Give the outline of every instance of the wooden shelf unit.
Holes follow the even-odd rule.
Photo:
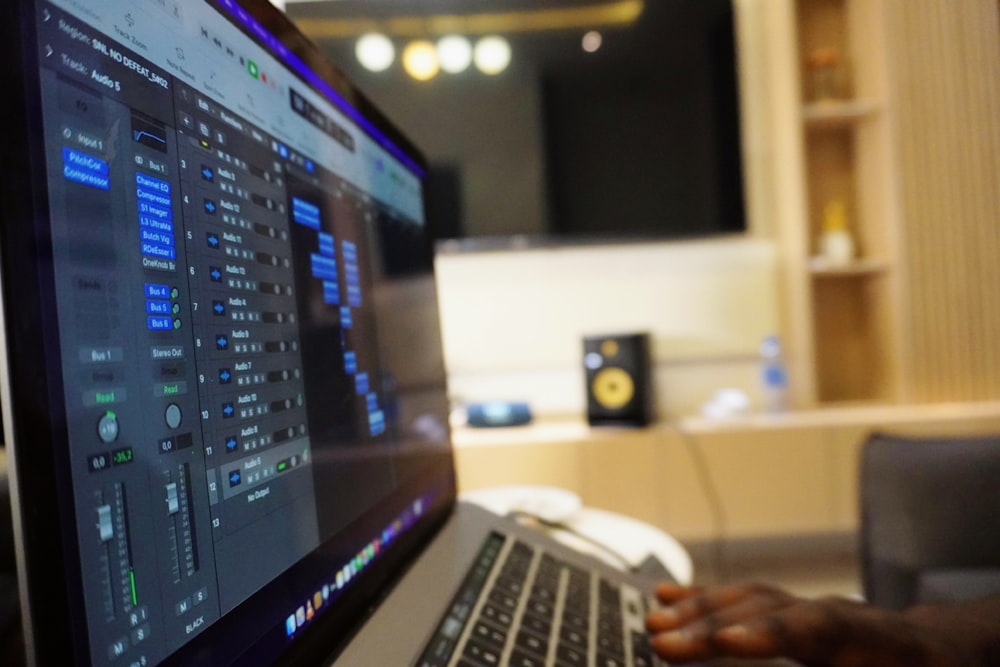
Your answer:
[[[1000,116],[1000,2],[922,3],[891,0],[775,0],[767,5],[782,14],[772,37],[774,121],[781,164],[774,170],[779,183],[778,238],[784,261],[785,339],[791,362],[793,402],[797,408],[820,407],[844,401],[915,403],[994,400],[1000,397],[1000,347],[995,343],[1000,324],[1000,225],[996,224],[1000,201]],[[858,258],[843,268],[818,266],[812,259],[818,254],[824,207],[832,200],[842,200]],[[816,84],[811,65],[838,62],[841,74]],[[818,49],[826,51],[823,58],[809,58]]]
[[[876,116],[880,109],[878,104],[869,100],[824,100],[824,101],[808,103],[803,106],[802,115],[807,129],[814,129],[818,130],[835,127],[845,127],[850,126],[857,122]]]
[[[856,259],[845,265],[830,264],[821,257],[815,255],[809,262],[809,271],[814,278],[876,277],[887,274],[890,270],[890,265],[882,260],[866,258]]]
[[[898,279],[894,252],[890,243],[893,206],[885,175],[891,168],[887,134],[889,130],[877,43],[868,32],[878,27],[871,0],[795,0],[794,10],[800,78],[803,164],[807,206],[803,252],[806,256],[808,320],[805,336],[809,337],[813,377],[812,394],[801,401],[805,405],[847,401],[894,401],[899,399],[899,372],[894,357],[897,335],[889,304]],[[846,266],[825,266],[819,256],[825,207],[835,200],[843,203],[854,244],[856,259]],[[834,97],[817,99],[809,59],[818,49],[836,54]]]

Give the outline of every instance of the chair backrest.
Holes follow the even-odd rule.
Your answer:
[[[917,438],[875,433],[863,445],[860,474],[861,541],[860,545],[862,582],[866,599],[873,604],[898,609],[914,603],[917,580],[921,572],[931,569],[1000,568],[1000,436]]]

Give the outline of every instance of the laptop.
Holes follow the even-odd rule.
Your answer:
[[[425,200],[427,164],[419,150],[276,10],[263,0],[10,0],[2,8],[4,70],[2,277],[3,421],[11,479],[26,655],[32,664],[143,667],[179,665],[295,665],[461,667],[656,664],[642,630],[650,584],[559,546],[536,531],[457,500]]]

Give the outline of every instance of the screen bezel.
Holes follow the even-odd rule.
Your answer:
[[[6,175],[3,188],[4,218],[0,247],[4,360],[2,375],[3,418],[8,455],[26,651],[30,661],[45,664],[80,664],[90,662],[72,498],[57,491],[70,486],[70,478],[58,339],[44,333],[54,331],[55,313],[41,114],[36,12],[39,1],[19,0],[2,6],[0,17],[9,32],[2,48],[8,67],[4,68],[8,121],[0,132],[7,147],[0,159]],[[433,470],[419,481],[421,488],[402,488],[379,504],[347,532],[360,545],[369,540],[396,509],[428,489],[434,490],[419,520],[359,576],[338,603],[291,643],[284,634],[284,604],[295,579],[322,566],[329,558],[329,541],[161,664],[239,664],[269,656],[279,661],[325,658],[349,637],[376,599],[383,594],[415,550],[428,540],[454,507],[456,489],[451,449],[435,458]],[[264,0],[241,0],[240,5],[388,139],[426,172],[426,160],[414,144],[357,90],[286,17]],[[270,630],[252,638],[240,635],[243,654],[223,653],[232,647],[222,640],[250,607],[274,606]],[[429,238],[422,252],[433,253]],[[205,0],[218,10],[220,2]]]

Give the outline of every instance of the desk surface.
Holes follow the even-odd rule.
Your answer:
[[[540,418],[525,426],[494,428],[455,427],[451,430],[455,447],[468,447],[506,445],[534,445],[555,442],[583,441],[623,434],[655,431],[659,429],[674,430],[690,435],[751,431],[842,427],[847,426],[873,426],[910,423],[915,424],[1000,418],[1000,401],[925,404],[844,404],[775,413],[755,413],[723,420],[692,416],[668,419],[641,429],[621,427],[592,427],[579,416],[561,415]]]
[[[770,429],[815,428],[826,428],[848,426],[872,426],[910,423],[914,424],[996,418],[1000,417],[1000,402],[996,401],[981,402],[942,403],[914,405],[876,404],[847,404],[804,410],[794,410],[772,414],[753,414],[726,420],[713,420],[698,416],[685,417],[673,422],[678,429],[692,435],[700,434]]]
[[[857,472],[862,443],[874,429],[930,437],[944,433],[969,435],[1000,432],[1000,401],[919,405],[842,405],[722,421],[691,417],[638,429],[589,427],[581,417],[542,418],[527,426],[507,428],[455,428],[454,439],[460,489],[464,491],[516,484],[553,485],[577,493],[588,507],[598,507],[645,521],[686,542],[705,540],[840,534],[858,529]]]

